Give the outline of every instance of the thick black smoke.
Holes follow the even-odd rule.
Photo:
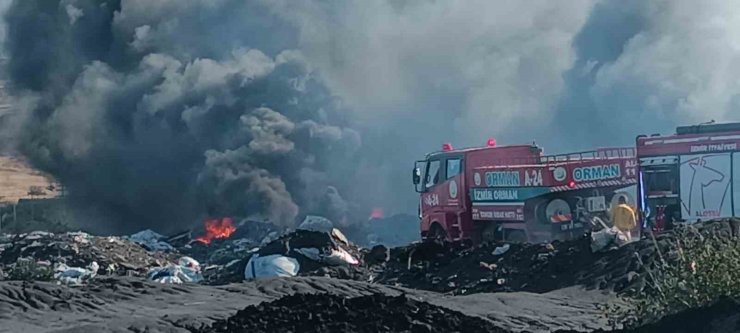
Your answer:
[[[291,225],[302,210],[341,217],[348,212],[337,189],[347,182],[336,182],[333,175],[342,175],[360,146],[360,135],[342,118],[339,104],[315,79],[312,70],[299,53],[279,45],[290,29],[280,26],[263,26],[273,21],[260,15],[260,7],[241,1],[20,1],[12,3],[6,16],[8,26],[6,46],[10,87],[15,94],[32,96],[33,103],[22,121],[18,147],[35,165],[57,177],[66,186],[77,207],[86,207],[105,223],[112,222],[120,232],[145,227],[168,229],[184,226],[207,214],[255,216],[283,225]]]

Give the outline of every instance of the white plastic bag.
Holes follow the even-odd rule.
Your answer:
[[[493,255],[501,255],[507,252],[510,248],[510,244],[507,243],[502,246],[496,247],[494,250]]]
[[[274,277],[291,277],[296,276],[300,268],[300,266],[296,259],[280,255],[272,255],[260,257],[256,254],[251,257],[245,268],[245,279],[249,280],[256,279]]]
[[[591,233],[591,248],[592,252],[598,252],[602,251],[607,248],[617,239],[619,232],[616,228],[607,228],[602,230]]]

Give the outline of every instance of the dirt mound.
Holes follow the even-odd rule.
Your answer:
[[[393,296],[378,294],[347,299],[339,296],[324,294],[297,294],[281,298],[276,301],[248,307],[239,311],[233,316],[225,320],[215,322],[211,327],[200,332],[235,332],[239,331],[252,332],[506,332],[480,317],[467,316],[461,313],[410,298],[405,295]]]

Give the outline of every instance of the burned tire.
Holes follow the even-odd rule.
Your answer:
[[[518,230],[507,230],[506,233],[506,241],[512,243],[526,243],[527,239],[526,235],[524,231]]]

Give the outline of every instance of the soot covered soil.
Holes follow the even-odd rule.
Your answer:
[[[492,323],[479,317],[468,316],[456,311],[413,299],[405,295],[393,296],[378,294],[347,299],[339,296],[326,294],[294,294],[275,301],[245,308],[227,319],[215,322],[211,327],[198,331],[202,333],[230,332],[404,332],[508,332],[497,327]]]

